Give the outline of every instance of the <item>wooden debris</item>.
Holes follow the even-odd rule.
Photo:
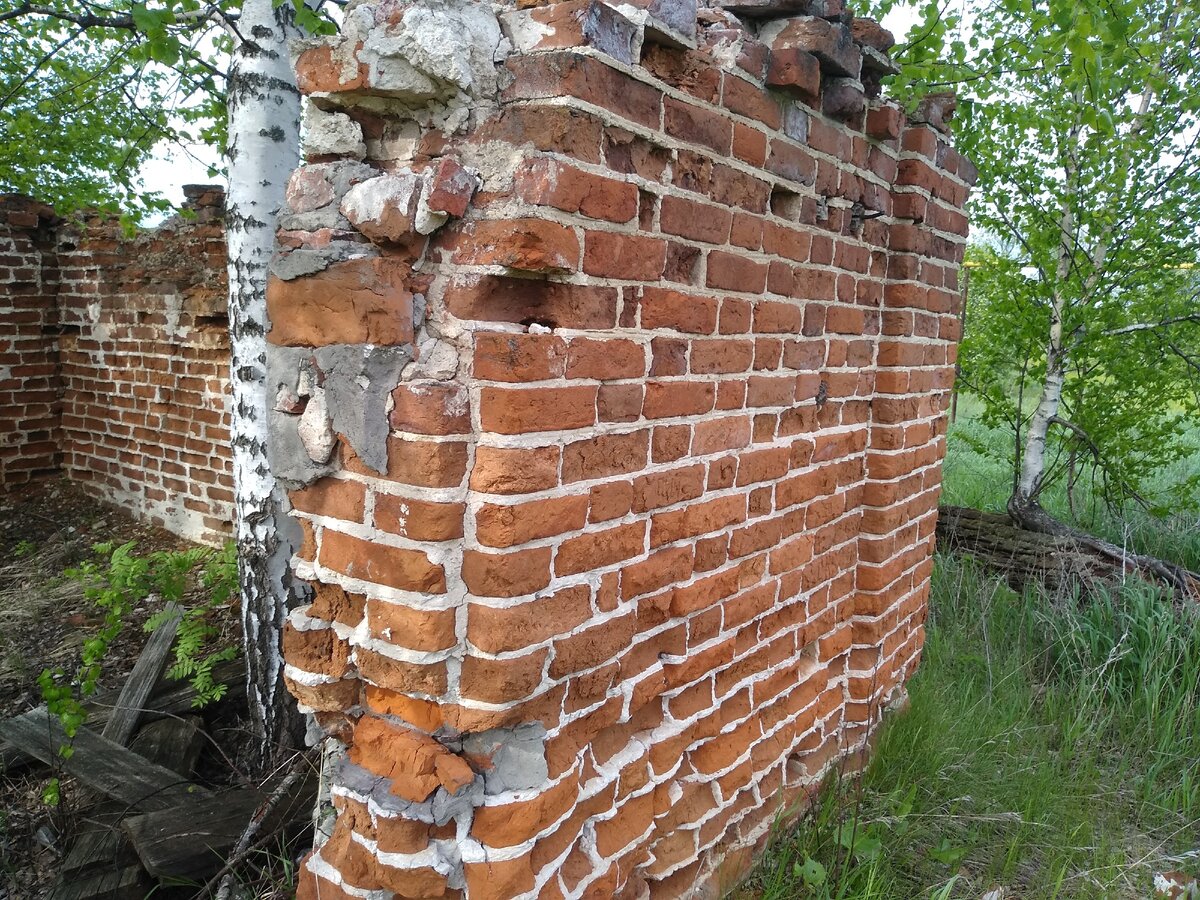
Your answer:
[[[95,883],[96,894],[80,893],[74,885],[81,874],[96,874],[101,868],[110,873],[129,865],[139,868],[136,855],[120,828],[120,822],[129,810],[122,804],[109,801],[87,815],[91,826],[77,835],[70,851],[61,865],[61,877],[51,898],[57,898],[59,894],[79,900],[111,897],[106,881],[100,880]],[[165,719],[142,726],[132,741],[131,749],[153,763],[164,766],[185,777],[190,776],[194,769],[204,742],[200,718],[194,716],[180,719]]]
[[[1172,564],[1131,553],[1065,526],[1060,526],[1062,533],[1049,533],[1015,525],[1009,516],[960,507],[942,506],[939,511],[936,537],[941,548],[969,555],[986,568],[1003,576],[1014,590],[1021,591],[1027,582],[1046,587],[1052,597],[1066,599],[1108,589],[1134,576],[1159,585],[1181,598],[1200,591],[1200,576]],[[1185,590],[1178,589],[1179,582],[1191,580],[1196,587]],[[1173,570],[1161,578],[1167,566]]]
[[[101,732],[103,737],[122,745],[126,745],[135,732],[147,699],[165,669],[170,649],[183,614],[183,609],[178,603],[169,603],[165,609],[169,616],[154,631],[144,647],[122,688],[116,703]]]
[[[48,900],[93,900],[93,898],[105,898],[105,900],[143,900],[152,894],[153,888],[141,866],[133,865],[114,870],[98,872],[82,878],[71,879],[56,886],[49,896]]]
[[[174,808],[126,818],[122,825],[143,865],[150,874],[162,878],[203,879],[220,870],[262,806],[271,799],[275,785],[269,783],[261,789],[241,789],[194,800]],[[266,815],[258,831],[262,834],[269,834],[288,824],[308,822],[315,797],[316,780],[314,776],[299,779]]]
[[[165,683],[159,682],[146,702],[144,719],[153,720],[165,715],[182,715],[192,711],[197,692],[186,682]],[[244,661],[234,660],[219,664],[213,671],[214,680],[228,685],[228,691],[222,699],[222,704],[244,702],[246,686]],[[118,694],[115,690],[99,693],[84,706],[88,714],[87,725],[94,730],[103,730],[115,705]],[[32,757],[20,749],[0,742],[0,771],[11,774],[34,761]]]
[[[73,739],[67,737],[58,719],[42,708],[0,722],[0,737],[47,764],[57,764],[88,787],[138,810],[146,812],[173,808],[199,796],[208,796],[208,791],[187,781],[165,767],[153,763],[136,753],[85,728],[80,728]],[[66,760],[60,756],[59,749],[68,743],[73,747],[74,753]]]

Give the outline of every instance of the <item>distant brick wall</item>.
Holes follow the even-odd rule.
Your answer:
[[[59,469],[61,447],[58,366],[56,293],[58,275],[53,243],[55,216],[48,206],[18,195],[0,195],[0,485],[15,488]]]
[[[779,814],[793,815],[830,765],[858,753],[920,658],[958,322],[954,315],[971,169],[940,134],[948,99],[927,103],[913,120],[877,96],[890,36],[832,2],[639,3],[644,9],[578,0],[501,13],[503,38],[487,6],[382,1],[359,4],[339,37],[299,58],[300,83],[309,100],[307,164],[293,176],[269,298],[276,411],[273,466],[298,485],[292,500],[307,537],[294,568],[313,585],[313,603],[294,612],[284,645],[292,691],[348,749],[332,776],[336,827],[305,868],[301,897],[710,897],[741,875]]]
[[[24,383],[4,398],[0,416],[23,414],[21,427],[6,431],[4,454],[22,462],[5,464],[3,487],[13,488],[27,479],[10,467],[41,474],[61,471],[93,493],[178,534],[213,544],[228,536],[232,514],[232,481],[228,423],[228,346],[222,196],[216,188],[189,188],[187,217],[178,217],[155,230],[128,237],[115,219],[98,215],[62,222],[42,206],[40,218],[28,211],[0,226],[0,237],[40,256],[21,268],[23,280],[4,292],[15,303],[38,304],[39,320],[27,313],[16,334],[25,342]],[[9,338],[10,313],[0,305],[0,340]],[[40,208],[24,198],[9,198],[10,205]]]

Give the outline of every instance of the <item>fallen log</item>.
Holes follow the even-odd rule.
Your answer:
[[[942,549],[971,556],[986,568],[1003,576],[1014,590],[1021,591],[1028,583],[1039,583],[1057,597],[1104,589],[1133,576],[1161,585],[1180,599],[1188,597],[1195,588],[1200,588],[1200,576],[1172,564],[1135,554],[1065,527],[1060,531],[1032,530],[1015,525],[1009,515],[985,512],[965,507],[944,506],[939,509],[937,540]],[[1160,578],[1164,566],[1171,569],[1172,578]],[[1159,567],[1149,566],[1149,562],[1160,563]]]

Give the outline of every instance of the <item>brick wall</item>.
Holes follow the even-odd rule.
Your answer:
[[[56,293],[58,274],[53,242],[55,216],[49,207],[18,195],[0,195],[0,485],[15,488],[59,469],[60,452]]]
[[[4,292],[16,307],[37,307],[37,313],[0,307],[0,335],[16,334],[23,353],[24,382],[3,397],[0,416],[21,416],[20,425],[5,431],[3,486],[10,489],[28,480],[24,473],[62,472],[94,494],[185,537],[213,544],[228,536],[232,514],[232,480],[228,424],[228,347],[222,197],[217,188],[189,188],[185,213],[154,230],[129,236],[114,218],[92,215],[64,221],[24,198],[8,198],[9,205],[22,211],[0,226],[0,241],[11,242],[26,260]]]
[[[304,53],[297,66],[308,103],[305,165],[292,178],[269,297],[275,402],[273,467],[288,480],[306,540],[293,566],[312,586],[312,603],[293,612],[284,642],[291,690],[345,750],[330,775],[336,819],[327,842],[304,864],[301,897],[712,897],[744,873],[777,817],[796,814],[830,765],[858,755],[920,657],[957,328],[956,279],[967,227],[961,208],[974,173],[943,136],[947,97],[928,102],[911,120],[877,94],[890,36],[832,3],[729,2],[709,8],[659,0],[639,8],[579,0],[499,13],[472,3],[428,6],[382,1],[357,5],[339,36]]]

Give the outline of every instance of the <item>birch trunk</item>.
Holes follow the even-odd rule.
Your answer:
[[[1048,431],[1059,411],[1069,355],[1064,339],[1064,318],[1068,303],[1066,293],[1074,262],[1075,248],[1079,245],[1074,208],[1078,192],[1078,148],[1081,126],[1077,119],[1067,137],[1064,157],[1065,191],[1061,202],[1059,226],[1059,247],[1046,348],[1046,371],[1038,403],[1027,430],[1016,487],[1008,505],[1010,514],[1019,522],[1040,511],[1039,496],[1044,486]],[[1077,92],[1075,100],[1078,104],[1083,97]]]
[[[298,163],[300,105],[287,45],[294,28],[290,3],[277,6],[270,0],[244,0],[237,30],[241,37],[234,52],[228,84],[228,165],[227,221],[230,331],[231,335],[232,433],[236,527],[249,708],[261,741],[260,764],[267,763],[279,747],[294,745],[300,719],[282,682],[281,640],[283,625],[293,591],[289,562],[294,546],[285,496],[273,477],[267,461],[266,335],[269,327],[265,298],[268,267],[274,247],[277,214],[283,203],[287,178]]]

